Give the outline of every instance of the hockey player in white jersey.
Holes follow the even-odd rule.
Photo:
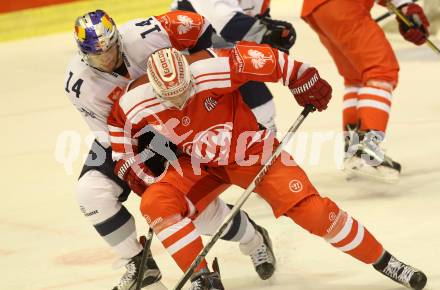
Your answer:
[[[127,198],[131,190],[137,193],[143,192],[144,188],[131,187],[114,174],[114,164],[111,154],[110,139],[119,137],[109,137],[107,119],[114,101],[118,99],[131,79],[135,79],[146,73],[147,58],[158,49],[170,47],[191,52],[210,47],[212,28],[204,18],[194,13],[179,11],[170,12],[159,16],[133,20],[117,28],[113,20],[101,9],[78,17],[75,23],[75,37],[80,52],[69,63],[64,89],[72,103],[83,115],[84,119],[96,136],[88,157],[79,178],[76,190],[76,198],[82,211],[102,238],[108,243],[119,257],[126,262],[127,271],[113,290],[134,289],[135,282],[143,249],[137,238],[134,218],[122,204]],[[263,279],[269,278],[275,270],[275,260],[267,232],[249,219],[246,213],[241,212],[229,227],[222,239],[233,241],[238,241],[243,252],[251,257],[258,275]],[[203,234],[211,234],[215,231],[229,211],[229,207],[222,201],[217,198],[195,222],[199,231]],[[157,290],[164,286],[160,283],[161,274],[150,252],[143,278],[142,287],[155,286]],[[158,175],[163,169],[164,158],[157,156],[148,160],[148,166]]]
[[[188,11],[193,11],[205,17],[212,25],[217,34],[213,35],[213,46],[217,48],[231,46],[232,43],[242,40],[268,44],[284,52],[288,52],[295,42],[296,38],[296,33],[293,27],[289,22],[276,20],[270,18],[269,11],[270,0],[175,0],[172,5],[172,9]],[[245,102],[250,108],[256,117],[258,122],[265,127],[276,131],[275,116],[275,107],[272,94],[264,83],[250,81],[242,86],[239,90]]]

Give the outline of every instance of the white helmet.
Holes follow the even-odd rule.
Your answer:
[[[182,110],[188,100],[194,94],[194,87],[189,65],[185,57],[177,50],[173,48],[165,48],[155,52],[148,58],[147,65],[147,72],[149,80],[157,96],[162,99],[167,106],[177,108]]]

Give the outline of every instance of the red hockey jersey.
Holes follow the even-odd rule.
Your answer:
[[[194,62],[190,67],[195,83],[195,92],[190,98],[182,110],[168,108],[156,97],[150,84],[146,83],[126,92],[114,106],[108,121],[111,140],[115,158],[130,157],[138,153],[137,143],[138,136],[147,128],[157,131],[174,143],[184,152],[191,156],[193,162],[210,166],[219,166],[228,164],[245,162],[250,148],[254,146],[263,146],[263,141],[267,135],[265,130],[260,129],[252,112],[243,101],[237,89],[242,84],[251,80],[265,82],[275,82],[279,80],[286,86],[295,79],[302,64],[284,53],[265,45],[245,43],[239,43],[235,48],[215,50],[218,56]]]

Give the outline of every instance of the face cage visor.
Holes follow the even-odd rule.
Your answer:
[[[84,61],[90,66],[102,71],[111,73],[121,65],[123,60],[122,57],[122,53],[119,36],[117,39],[107,50],[101,52],[93,53],[86,53],[80,50],[80,53]]]

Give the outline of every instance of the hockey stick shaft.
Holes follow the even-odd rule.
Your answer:
[[[144,272],[146,260],[147,260],[149,249],[150,251],[151,244],[153,237],[153,231],[151,227],[150,227],[148,232],[143,250],[138,275],[136,281],[136,290],[140,290],[141,289]]]
[[[378,23],[392,15],[396,14],[395,13],[391,11],[389,11],[375,18],[374,21]],[[412,0],[413,3],[420,1],[418,0]]]
[[[388,2],[387,5],[388,9],[392,12],[394,12],[399,19],[406,25],[411,28],[414,28],[415,26],[412,22],[407,19],[395,5],[390,2]],[[440,55],[440,50],[426,35],[426,44],[436,53]]]
[[[180,290],[192,275],[195,269],[206,256],[217,241],[222,235],[229,224],[244,204],[256,187],[266,174],[271,166],[280,155],[283,149],[291,139],[305,119],[309,113],[313,111],[315,107],[308,105],[303,110],[295,122],[290,128],[274,152],[265,163],[247,188],[240,197],[217,231],[195,259],[189,268],[178,282],[174,288],[176,290]]]

